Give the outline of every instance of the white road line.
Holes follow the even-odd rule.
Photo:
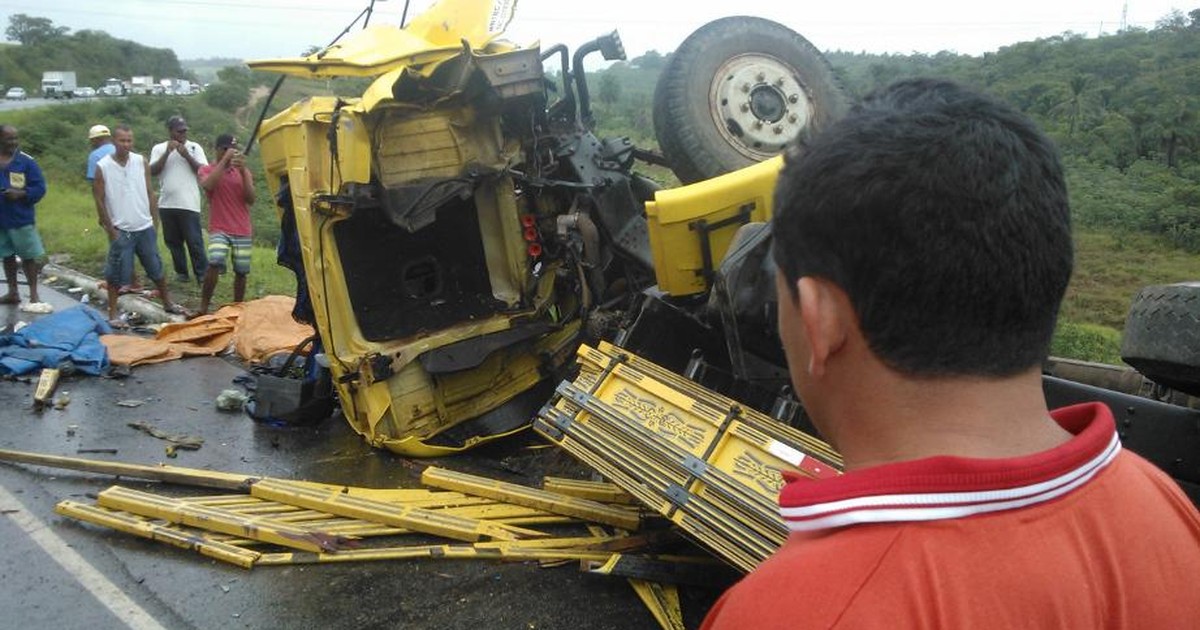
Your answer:
[[[13,494],[0,485],[0,509],[58,564],[69,573],[96,599],[130,628],[136,630],[167,630],[161,624],[110,581],[33,514]]]

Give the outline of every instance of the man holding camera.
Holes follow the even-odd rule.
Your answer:
[[[158,202],[164,241],[171,255],[177,281],[188,280],[188,263],[189,257],[195,278],[200,281],[207,267],[200,224],[201,203],[196,174],[200,168],[208,163],[203,148],[197,143],[187,139],[188,125],[182,115],[169,117],[166,123],[170,139],[153,146],[150,156],[150,173],[159,178],[160,189]]]
[[[203,278],[200,314],[206,314],[220,274],[225,272],[226,259],[230,259],[234,274],[233,295],[235,303],[244,301],[247,276],[250,270],[252,239],[250,207],[256,200],[252,174],[245,164],[245,156],[239,151],[236,138],[231,134],[221,134],[215,142],[217,162],[199,168],[200,185],[208,195],[210,210],[208,265]]]

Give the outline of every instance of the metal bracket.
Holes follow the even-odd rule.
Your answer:
[[[732,225],[743,225],[749,223],[756,204],[752,202],[743,205],[738,209],[737,213],[725,219],[711,223],[704,219],[699,219],[688,224],[689,229],[697,232],[699,237],[702,260],[702,268],[700,273],[707,283],[711,286],[715,273],[713,256],[711,244],[710,234],[722,228]]]
[[[673,484],[671,484],[666,488],[664,493],[667,499],[674,505],[679,508],[685,506],[690,499],[690,495],[683,487]]]
[[[708,464],[702,460],[690,455],[684,458],[681,465],[695,477],[701,477],[708,471]]]

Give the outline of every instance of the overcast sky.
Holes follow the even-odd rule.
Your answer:
[[[516,15],[507,35],[523,45],[540,39],[545,45],[561,42],[574,46],[616,28],[631,58],[652,49],[662,52],[673,50],[688,33],[709,20],[735,13],[765,17],[783,23],[801,33],[820,49],[880,53],[934,53],[944,50],[976,55],[1013,43],[1072,31],[1093,36],[1118,30],[1125,6],[1127,25],[1148,28],[1176,7],[1185,13],[1200,6],[1200,0],[1187,4],[1165,0],[1019,0],[980,2],[968,0],[921,0],[854,2],[834,0],[741,0],[737,2],[701,0],[518,0]],[[95,29],[151,46],[172,48],[180,59],[219,57],[254,59],[294,56],[310,46],[329,44],[368,4],[367,0],[46,0],[0,0],[0,11],[5,27],[11,14],[20,13],[52,19],[55,24],[76,30]],[[373,22],[398,23],[405,4],[403,0],[377,1]],[[411,0],[410,16],[430,6],[433,0]]]

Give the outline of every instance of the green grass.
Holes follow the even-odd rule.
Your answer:
[[[1121,365],[1119,353],[1121,335],[1130,303],[1140,288],[1147,285],[1170,283],[1200,279],[1200,254],[1190,253],[1174,246],[1164,237],[1133,233],[1116,233],[1099,229],[1075,231],[1076,255],[1075,272],[1062,307],[1059,324],[1051,349],[1055,356]]]
[[[1078,359],[1114,365],[1122,364],[1119,351],[1121,335],[1120,331],[1103,325],[1074,323],[1060,319],[1051,346],[1051,355],[1059,357]]]

